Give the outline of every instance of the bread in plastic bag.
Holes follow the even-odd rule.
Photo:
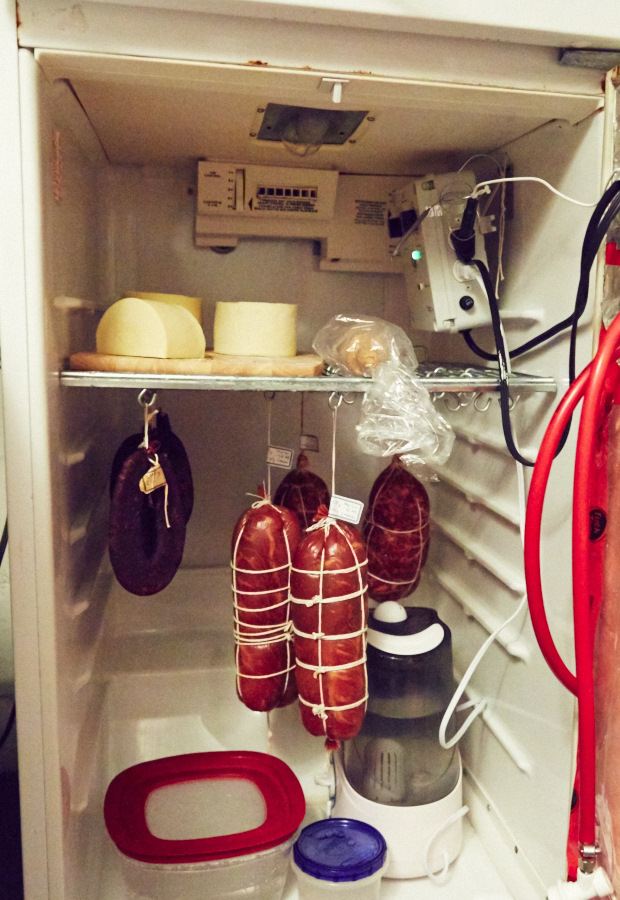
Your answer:
[[[336,315],[323,326],[315,337],[313,348],[325,361],[331,371],[341,375],[362,375],[373,379],[363,398],[361,419],[357,427],[357,442],[361,452],[380,457],[400,456],[407,468],[423,478],[426,465],[443,465],[449,457],[454,443],[454,433],[444,418],[436,411],[428,391],[415,375],[419,363],[410,340],[400,327],[378,318]]]
[[[451,427],[435,409],[428,391],[410,370],[396,362],[390,361],[381,364],[374,369],[371,384],[363,397],[361,418],[357,428],[357,444],[364,453],[381,457],[400,456],[406,467],[420,476],[427,465],[443,465],[450,456],[455,438]]]
[[[409,338],[401,328],[380,318],[370,317],[352,317],[340,314],[333,317],[319,330],[313,342],[313,349],[327,364],[331,372],[338,374],[370,377],[377,365],[391,360],[399,362],[413,370],[417,368],[418,362]]]

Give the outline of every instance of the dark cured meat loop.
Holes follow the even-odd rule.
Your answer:
[[[116,479],[112,495],[108,528],[110,560],[117,580],[128,592],[141,596],[148,596],[159,592],[169,584],[181,564],[185,544],[187,506],[183,494],[184,488],[164,450],[157,455],[167,482],[167,492],[164,486],[147,495],[140,490],[140,480],[152,466],[153,457],[142,447],[125,459]]]
[[[181,486],[186,520],[186,524],[189,520],[193,509],[194,495],[191,467],[184,445],[171,428],[168,415],[158,410],[154,425],[149,428],[149,450],[160,453],[164,451],[170,463],[174,466],[176,474]],[[110,497],[112,497],[115,485],[124,463],[142,444],[144,437],[144,432],[131,435],[123,441],[116,452],[111,466],[110,483]]]

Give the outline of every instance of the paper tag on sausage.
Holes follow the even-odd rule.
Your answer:
[[[293,450],[285,448],[273,446],[268,447],[266,463],[269,465],[287,469],[291,468],[293,457]]]
[[[299,447],[301,450],[308,451],[319,452],[319,445],[318,436],[311,434],[301,434],[300,437]]]
[[[160,464],[156,463],[144,474],[140,481],[139,486],[141,491],[146,494],[151,493],[161,487],[165,487],[167,483],[165,475]]]
[[[328,513],[330,517],[342,520],[354,525],[358,524],[361,518],[364,506],[363,502],[357,500],[336,495],[332,495]]]

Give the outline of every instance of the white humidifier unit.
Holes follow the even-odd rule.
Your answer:
[[[462,841],[462,768],[457,746],[446,750],[439,742],[439,726],[453,692],[451,633],[433,609],[419,607],[406,608],[394,601],[385,601],[372,611],[369,618],[367,657],[369,692],[368,709],[360,734],[346,743],[336,758],[336,796],[332,815],[360,820],[371,824],[383,834],[387,842],[389,862],[384,878],[413,878],[444,871],[460,852]]]

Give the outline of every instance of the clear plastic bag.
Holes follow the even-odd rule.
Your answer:
[[[455,435],[446,420],[436,411],[428,391],[415,375],[418,362],[410,340],[401,328],[381,319],[372,317],[358,318],[336,315],[317,333],[312,347],[325,361],[333,372],[343,375],[362,375],[373,379],[363,398],[361,418],[357,428],[357,442],[361,451],[370,455],[382,457],[400,456],[404,464],[419,477],[425,478],[426,465],[444,465],[452,450]]]
[[[428,464],[443,465],[450,456],[454,442],[454,434],[449,424],[435,409],[428,391],[412,372],[398,363],[392,361],[380,364],[373,372],[372,382],[363,399],[361,420],[357,426],[357,444],[364,453],[376,456],[387,457],[398,455],[410,470],[423,477],[425,468]]]
[[[338,374],[370,377],[377,365],[389,361],[399,362],[415,372],[418,362],[409,338],[401,328],[382,319],[371,317],[351,317],[343,315],[336,315],[321,328],[314,339],[313,349],[327,364],[332,372]]]

